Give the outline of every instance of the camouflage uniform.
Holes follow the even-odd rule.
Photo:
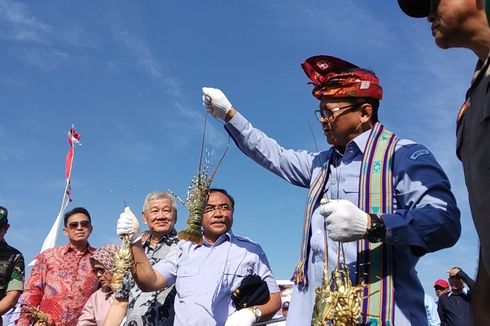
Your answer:
[[[5,297],[7,292],[12,291],[22,291],[24,286],[25,265],[23,256],[20,251],[8,245],[3,238],[0,241],[0,301]],[[0,228],[8,227],[8,210],[4,207],[0,206]],[[2,318],[0,318],[0,326],[3,324]]]
[[[4,239],[0,243],[0,300],[4,298],[7,292],[12,291],[23,291],[24,281],[25,265],[23,256],[20,251],[8,245]],[[0,317],[0,326],[2,325],[2,320]]]

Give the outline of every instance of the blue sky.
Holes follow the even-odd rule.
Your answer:
[[[476,59],[469,51],[460,49],[444,50],[435,47],[427,20],[404,17],[395,1],[326,0],[302,2],[287,0],[211,1],[22,1],[0,0],[0,178],[1,182],[0,203],[8,208],[11,227],[6,237],[8,242],[22,251],[29,262],[37,253],[58,212],[64,188],[64,162],[67,149],[66,133],[73,122],[81,137],[82,146],[77,147],[72,178],[73,201],[69,207],[84,206],[92,213],[94,228],[91,243],[95,246],[117,241],[114,225],[123,206],[122,194],[135,212],[140,211],[144,197],[149,191],[170,189],[183,196],[196,169],[204,118],[200,90],[202,86],[220,87],[238,110],[257,126],[288,148],[322,150],[328,147],[313,113],[318,105],[300,65],[309,56],[320,54],[338,56],[377,73],[385,90],[379,116],[385,125],[402,137],[423,143],[433,152],[449,176],[462,213],[462,236],[455,247],[424,256],[418,265],[420,278],[428,293],[433,295],[432,283],[437,278],[446,278],[449,267],[460,266],[471,275],[475,275],[477,256],[477,238],[470,215],[461,165],[455,155],[455,118],[469,84]],[[298,257],[306,190],[288,184],[250,161],[233,144],[215,178],[214,186],[227,188],[237,200],[234,233],[251,237],[263,246],[278,279],[289,278]],[[206,145],[214,152],[213,158],[217,160],[229,141],[221,123],[211,118],[208,122]],[[185,207],[179,206],[178,230],[183,228],[187,214]],[[66,238],[60,233],[58,244],[64,243]]]

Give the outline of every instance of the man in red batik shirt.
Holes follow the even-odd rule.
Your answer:
[[[35,321],[28,311],[36,308],[46,314],[50,322],[54,322],[58,326],[71,326],[76,325],[84,305],[88,299],[98,288],[98,284],[96,276],[92,270],[89,259],[96,250],[88,244],[88,239],[92,231],[91,218],[89,212],[84,208],[78,206],[64,215],[64,233],[69,239],[69,243],[65,245],[46,250],[37,256],[36,262],[32,270],[22,296],[22,308],[20,318],[16,325],[27,326]]]

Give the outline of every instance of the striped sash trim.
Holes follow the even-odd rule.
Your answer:
[[[300,287],[303,288],[308,285],[307,270],[307,261],[309,249],[309,241],[311,234],[311,217],[316,204],[322,193],[328,173],[329,161],[326,161],[323,165],[320,171],[310,186],[307,199],[307,203],[305,207],[304,218],[304,222],[300,255],[300,259],[295,269],[295,271],[291,280]]]
[[[366,286],[363,293],[362,311],[364,324],[389,326],[394,324],[394,301],[392,247],[381,243],[371,243],[366,240],[359,240],[358,245],[358,274]],[[359,207],[366,212],[377,214],[392,212],[393,208],[392,159],[398,139],[393,133],[385,129],[380,123],[376,123],[372,130],[367,142],[361,167],[359,187]]]

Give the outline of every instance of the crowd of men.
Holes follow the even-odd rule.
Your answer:
[[[442,325],[489,325],[490,315],[487,308],[490,295],[490,249],[488,212],[490,203],[487,187],[490,182],[488,135],[490,131],[490,111],[488,105],[490,34],[485,7],[488,2],[481,0],[398,0],[403,11],[412,17],[428,17],[436,43],[442,48],[465,47],[474,52],[478,59],[474,77],[458,117],[456,152],[463,164],[473,218],[480,238],[480,259],[476,283],[458,267],[449,271],[449,289],[444,280],[436,280],[437,316],[431,306],[417,276],[416,266],[421,256],[454,245],[461,234],[460,213],[447,176],[432,153],[423,145],[398,136],[383,125],[378,116],[384,89],[375,73],[342,59],[327,55],[314,56],[305,60],[301,67],[314,86],[312,94],[319,102],[319,109],[315,111],[330,149],[315,153],[284,148],[275,140],[253,126],[231,103],[219,88],[203,87],[204,109],[223,123],[226,131],[246,156],[291,184],[308,189],[299,258],[293,277],[295,283],[291,300],[287,306],[287,325],[310,325],[315,307],[317,288],[321,288],[326,266],[331,273],[339,263],[346,264],[354,284],[363,284],[361,319],[357,323],[364,325],[426,325],[438,316]],[[24,288],[23,283],[24,262],[21,254],[2,239],[9,228],[7,210],[0,206],[0,227],[2,270],[0,313],[4,313],[13,307],[21,296],[22,305],[17,325],[30,325],[40,318],[58,326],[91,325],[208,325],[243,326],[271,319],[282,306],[278,287],[265,254],[259,244],[232,232],[235,202],[225,189],[211,188],[209,192],[202,219],[203,244],[177,240],[175,228],[177,208],[171,195],[161,192],[150,193],[145,199],[141,217],[150,230],[141,234],[137,217],[127,207],[117,220],[117,235],[129,237],[134,261],[130,272],[118,290],[112,291],[115,245],[108,245],[96,250],[87,242],[92,230],[91,215],[85,208],[76,207],[64,215],[64,233],[70,241],[66,244],[40,253]],[[237,289],[244,291],[253,276],[259,280],[252,288],[251,301],[241,306],[233,298]],[[469,292],[462,291],[464,282],[470,288]]]

